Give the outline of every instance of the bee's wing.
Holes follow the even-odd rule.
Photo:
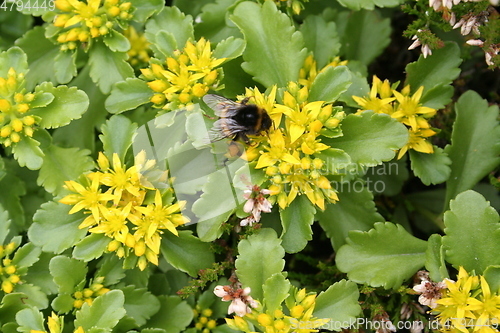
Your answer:
[[[225,118],[233,116],[237,114],[242,105],[241,104],[217,95],[212,94],[208,94],[203,97],[203,101],[212,109],[214,110],[216,116]]]
[[[233,138],[237,134],[246,130],[247,128],[237,123],[234,119],[228,118],[221,118],[215,122],[212,128],[209,132],[209,138],[211,142],[219,141],[225,138]]]

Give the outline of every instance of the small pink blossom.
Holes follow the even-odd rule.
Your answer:
[[[270,194],[270,190],[266,189],[261,189],[258,185],[253,185],[248,188],[250,189],[244,191],[244,197],[247,201],[244,205],[243,209],[246,213],[250,213],[251,215],[240,222],[241,226],[251,225],[260,221],[262,211],[267,213],[271,212],[272,207],[271,203],[263,196]]]
[[[223,286],[219,285],[214,288],[214,294],[219,297],[224,301],[232,301],[228,308],[228,314],[234,313],[242,318],[246,314],[252,312],[251,308],[256,308],[258,304],[250,295],[251,289],[248,287],[243,289],[237,287],[233,287],[229,285]]]
[[[428,306],[431,308],[435,308],[437,305],[436,301],[442,297],[442,293],[441,290],[446,288],[446,283],[443,281],[439,282],[435,282],[428,280],[428,272],[426,277],[424,274],[419,276],[421,283],[413,287],[413,290],[422,295],[420,295],[418,300],[420,304]]]

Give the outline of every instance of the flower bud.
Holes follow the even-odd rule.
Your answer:
[[[136,256],[140,257],[144,255],[146,250],[146,246],[143,240],[138,240],[140,241],[137,241],[134,247],[134,252]]]
[[[107,12],[111,17],[115,17],[119,15],[121,11],[120,12],[120,8],[116,6],[114,6],[110,7],[107,11]]]
[[[144,270],[147,266],[147,261],[145,257],[144,256],[140,256],[138,261],[137,266],[141,271],[145,271]]]
[[[0,99],[0,111],[3,112],[7,113],[8,112],[11,110],[11,105],[9,101],[5,99]]]
[[[268,326],[272,325],[273,321],[271,317],[268,314],[262,313],[258,315],[257,319],[258,323],[262,325],[263,326]]]

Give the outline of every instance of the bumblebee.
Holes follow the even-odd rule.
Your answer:
[[[208,94],[203,97],[204,102],[212,109],[219,118],[214,124],[209,134],[211,142],[227,138],[232,138],[235,142],[239,139],[243,140],[247,145],[251,142],[247,135],[259,135],[263,132],[267,132],[272,125],[272,120],[265,110],[253,104],[247,104],[248,98],[240,102],[235,102],[218,95]]]

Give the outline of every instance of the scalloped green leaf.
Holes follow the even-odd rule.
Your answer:
[[[50,201],[44,204],[37,211],[33,218],[34,223],[30,227],[28,231],[28,236],[31,242],[38,246],[41,246],[44,252],[60,253],[72,246],[85,236],[87,230],[78,228],[85,216],[81,212],[69,215],[69,212],[72,206]]]
[[[300,30],[304,38],[305,45],[309,51],[312,51],[315,60],[319,69],[323,68],[331,60],[338,55],[341,46],[335,22],[327,22],[323,16],[317,15],[308,15],[300,27]]]
[[[0,245],[4,245],[6,243],[7,237],[9,234],[10,227],[11,221],[9,218],[9,213],[0,203]],[[0,158],[0,163],[2,163],[1,160]]]
[[[7,172],[4,177],[0,181],[0,188],[9,188],[9,195],[0,196],[0,206],[7,210],[11,221],[9,228],[10,230],[10,237],[16,235],[25,230],[26,226],[26,220],[24,208],[21,202],[21,197],[26,194],[26,187],[23,181],[15,175],[15,173],[7,168]],[[6,239],[10,241],[10,238]]]
[[[122,34],[113,29],[111,29],[109,33],[103,36],[103,41],[110,50],[114,52],[127,52],[131,47],[131,45],[128,39]]]
[[[57,294],[58,287],[53,280],[53,278],[48,269],[50,261],[55,254],[44,252],[40,254],[39,260],[35,263],[29,268],[29,274],[23,277],[23,278],[27,283],[39,286],[41,289],[41,291],[48,295]]]
[[[242,66],[246,72],[254,76],[254,80],[268,87],[276,84],[280,87],[285,87],[289,81],[297,81],[300,68],[304,63],[307,53],[301,33],[296,31],[289,17],[278,10],[273,1],[267,1],[260,5],[253,2],[246,1],[239,4],[235,9],[231,19],[240,29],[244,35],[247,45],[243,57],[245,61]]]
[[[224,40],[218,43],[216,47],[213,52],[213,57],[218,59],[222,58],[226,58],[226,61],[239,57],[245,49],[246,45],[245,40],[239,38],[235,38],[231,36]]]
[[[19,325],[19,332],[24,332],[28,333],[34,330],[45,332],[44,321],[44,317],[42,313],[37,309],[33,307],[23,309],[17,313],[15,317],[17,322]]]
[[[364,178],[368,189],[376,195],[382,194],[386,196],[394,196],[399,194],[409,177],[409,173],[407,167],[407,158],[405,157],[398,160],[392,160],[388,162],[385,162],[375,167],[367,169]],[[355,183],[359,181],[354,181]]]
[[[151,316],[158,312],[160,308],[160,301],[152,294],[145,288],[138,289],[134,286],[128,286],[121,289],[123,291],[125,299],[124,307],[128,316],[132,317],[135,321],[138,326],[143,326]]]
[[[14,68],[17,74],[26,73],[28,68],[28,61],[27,56],[21,48],[17,47],[12,47],[5,51],[0,53],[0,77],[6,78],[10,68]]]
[[[94,166],[94,163],[92,159],[89,155],[91,151],[85,150],[81,150],[77,148],[62,148],[54,145],[51,145],[44,150],[45,154],[44,161],[39,173],[37,184],[43,186],[48,192],[57,196],[62,193],[63,189],[64,181],[74,180],[87,171],[91,170]]]
[[[446,261],[450,263],[455,267],[463,266],[468,272],[475,270],[476,274],[481,274],[489,265],[500,265],[500,258],[498,254],[500,250],[500,225],[498,212],[486,201],[482,195],[472,190],[468,190],[458,195],[455,199],[450,202],[450,210],[444,213],[445,232],[442,241],[446,256]]]
[[[114,289],[108,292],[103,295],[95,298],[91,306],[84,302],[82,309],[76,312],[75,327],[81,326],[86,331],[93,327],[109,329],[113,328],[124,315],[126,312],[124,308],[124,295],[122,291]]]
[[[126,153],[132,144],[137,131],[137,125],[131,122],[127,117],[120,115],[115,115],[106,121],[106,123],[100,128],[103,134],[99,135],[100,140],[103,142],[104,152],[111,162],[113,153],[117,153],[121,161],[124,161]]]
[[[25,267],[30,267],[39,260],[41,252],[41,248],[36,246],[32,243],[27,243],[17,250],[12,260],[13,264],[20,268]]]
[[[47,295],[43,292],[39,286],[32,285],[26,283],[20,284],[15,286],[15,291],[23,293],[27,296],[25,302],[40,309],[44,309],[48,307],[48,302]]]
[[[411,277],[417,270],[424,266],[427,247],[427,242],[410,235],[402,226],[387,222],[385,223],[375,223],[374,228],[367,232],[357,231],[351,231],[346,243],[337,251],[336,262],[339,270],[348,274],[349,279],[357,283],[366,283],[374,287],[382,286],[386,289],[396,289],[407,279]]]
[[[408,131],[405,126],[389,116],[384,114],[375,114],[371,111],[365,111],[359,115],[353,114],[348,115],[341,123],[344,136],[332,139],[326,138],[322,141],[334,148],[338,148],[344,150],[351,158],[354,163],[369,166],[374,166],[390,160],[395,157],[395,152],[406,144],[408,140]]]
[[[429,272],[429,277],[434,281],[441,281],[445,278],[449,278],[444,258],[444,251],[442,245],[442,235],[434,234],[429,237],[428,242],[428,247],[426,252],[426,256],[425,267]]]
[[[474,91],[468,91],[459,98],[455,106],[456,114],[456,119],[453,125],[453,130],[451,140],[451,145],[446,146],[445,150],[452,162],[451,173],[447,183],[446,204],[459,193],[472,188],[476,183],[496,167],[500,164],[500,127],[498,124],[499,107],[495,105],[489,106],[487,101],[483,99]]]
[[[25,53],[27,54],[29,66],[29,71],[26,76],[27,88],[30,91],[38,84],[46,81],[57,82],[57,71],[54,60],[58,55],[60,51],[59,46],[53,43],[45,37],[45,27],[37,26],[30,30],[19,39],[16,41],[16,45],[22,48]]]
[[[134,14],[133,12],[134,17],[134,21],[143,23],[151,16],[155,13],[159,11],[165,7],[165,2],[161,0],[132,0],[130,1],[135,9]]]
[[[17,313],[24,309],[29,307],[29,305],[22,301],[27,297],[22,293],[14,292],[9,294],[5,294],[2,298],[0,308],[0,316],[1,320],[0,325],[10,322],[14,322],[16,317]]]
[[[71,79],[77,75],[77,68],[76,64],[77,52],[59,52],[54,60],[54,65],[57,82],[62,83],[68,83]]]
[[[211,267],[215,260],[214,255],[210,250],[210,243],[203,242],[198,238],[192,235],[192,231],[187,230],[183,231],[179,231],[179,235],[176,236],[169,232],[164,232],[161,245],[161,253],[170,264],[176,268],[194,277],[198,275],[199,270]]]
[[[163,45],[163,39],[158,37],[160,32],[166,32],[172,36],[176,44],[175,49],[182,49],[188,40],[194,38],[193,21],[192,17],[183,13],[177,8],[177,7],[174,6],[170,7],[164,7],[163,10],[149,19],[146,24],[145,35],[148,40],[152,43],[151,47],[154,52],[156,57],[162,60],[166,57],[172,54],[164,54],[163,52],[159,52],[159,49],[164,50],[169,50],[172,45]]]
[[[73,250],[73,257],[77,259],[83,260],[87,262],[100,257],[106,249],[108,245],[111,240],[112,239],[103,235],[105,234],[100,234],[92,233],[84,238],[76,244]]]
[[[282,303],[289,295],[289,291],[291,286],[290,281],[287,280],[282,273],[275,273],[268,278],[263,286],[262,285],[264,299],[264,303],[266,307],[266,313],[273,313],[277,309],[279,309]]]
[[[352,230],[366,231],[372,228],[374,223],[384,221],[383,217],[377,212],[373,199],[373,195],[369,190],[364,187],[358,188],[353,187],[338,193],[339,201],[334,204],[327,204],[325,211],[317,211],[316,217],[332,244],[333,250],[338,250],[341,246],[345,244],[348,233]]]
[[[168,333],[178,333],[183,332],[193,319],[193,312],[191,307],[187,303],[176,296],[159,296],[158,298],[161,304],[160,310],[147,322],[146,327],[161,327]]]
[[[411,163],[411,167],[415,175],[420,178],[425,185],[438,184],[447,180],[450,176],[451,170],[450,166],[452,162],[447,153],[442,149],[434,145],[434,153],[430,154],[422,153],[412,150],[409,151]]]
[[[460,49],[454,42],[447,42],[444,47],[433,51],[433,55],[426,58],[422,56],[419,57],[418,61],[411,63],[406,66],[407,78],[405,84],[409,84],[413,94],[420,86],[425,86],[422,98],[427,103],[437,103],[445,105],[449,103],[451,96],[445,95],[439,95],[432,99],[428,98],[427,93],[431,94],[435,96],[435,92],[431,92],[432,89],[451,84],[453,80],[457,78],[460,72],[459,66],[462,61],[460,55]]]
[[[344,66],[339,66],[335,67],[329,67],[323,72],[319,73],[311,85],[308,100],[311,101],[324,101],[327,103],[331,103],[335,101],[348,89],[351,84],[351,74],[348,68]]]
[[[236,38],[243,36],[237,27],[227,22],[230,22],[228,18],[229,14],[232,9],[231,7],[239,1],[237,0],[217,0],[203,6],[199,18],[200,22],[194,26],[196,39],[204,37],[214,43],[218,43],[227,38],[232,36]]]
[[[86,279],[86,275],[88,271],[87,265],[82,261],[61,255],[51,258],[49,265],[49,271],[58,287],[59,294],[72,294],[80,283]]]
[[[500,266],[496,265],[492,266],[490,266],[486,268],[483,274],[484,277],[487,281],[489,285],[491,291],[494,292],[498,293],[500,290]]]
[[[128,55],[125,53],[120,53],[114,52],[107,47],[101,42],[94,44],[89,53],[90,76],[104,94],[108,94],[111,90],[113,84],[134,76],[134,70],[127,61]]]
[[[80,118],[87,109],[89,104],[88,98],[84,91],[79,90],[75,87],[59,86],[55,88],[51,82],[45,82],[35,88],[35,93],[40,92],[50,92],[54,97],[51,103],[44,107],[37,108],[30,111],[35,115],[41,118],[39,125],[43,128],[54,128],[66,125],[72,120]]]
[[[359,296],[358,286],[354,282],[345,280],[342,280],[331,285],[326,291],[322,292],[317,296],[315,309],[312,315],[318,318],[329,318],[330,322],[324,326],[330,327],[331,326],[339,330],[342,328],[346,328],[351,323],[356,321],[356,317],[361,313],[361,308],[358,300]]]
[[[380,14],[376,11],[370,11],[363,10],[355,12],[342,11],[335,20],[337,27],[338,35],[341,36],[341,49],[340,54],[345,58],[351,60],[358,60],[363,64],[367,66],[389,45],[390,41],[391,27],[391,22],[389,18],[382,18]]]
[[[35,170],[40,169],[43,163],[43,158],[44,154],[40,148],[39,149],[40,143],[30,137],[24,136],[17,144],[13,145],[12,150],[14,157],[22,167],[26,166],[29,170]]]
[[[276,273],[281,273],[284,267],[285,262],[283,259],[285,252],[282,246],[280,245],[281,241],[273,229],[264,228],[241,241],[238,245],[239,254],[235,263],[237,276],[244,287],[250,287],[252,297],[258,300],[263,300],[263,286],[266,280]]]
[[[291,253],[296,253],[304,249],[308,242],[308,241],[312,240],[312,231],[311,226],[314,222],[314,215],[316,211],[315,207],[304,194],[295,198],[291,204],[286,208],[280,211],[280,217],[283,228],[283,232],[281,236],[282,241],[282,245],[286,252]]]
[[[150,102],[150,99],[154,94],[144,80],[133,78],[129,78],[124,81],[117,83],[113,88],[110,95],[106,100],[105,105],[108,111],[115,114],[134,109],[142,105]]]
[[[376,7],[395,7],[404,2],[403,0],[339,0],[340,4],[352,10],[357,11],[361,9],[372,10]]]

